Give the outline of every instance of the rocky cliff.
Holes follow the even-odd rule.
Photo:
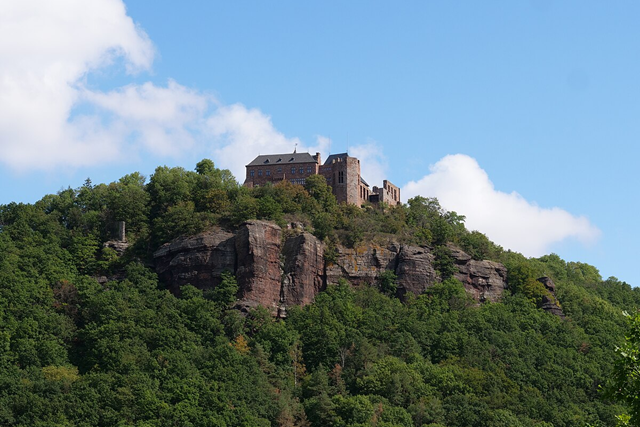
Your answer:
[[[331,262],[325,261],[323,243],[310,233],[301,230],[285,238],[280,227],[269,221],[248,221],[234,233],[219,229],[176,240],[163,246],[155,252],[156,269],[161,280],[175,293],[179,293],[180,287],[188,283],[202,289],[211,289],[219,284],[222,272],[226,270],[234,273],[239,284],[238,305],[242,310],[261,305],[266,307],[274,314],[285,315],[287,306],[308,304],[329,284],[337,283],[341,277],[355,285],[374,284],[381,273],[386,270],[394,271],[398,279],[398,296],[403,299],[408,293],[419,294],[440,280],[433,266],[434,257],[429,248],[401,244],[390,239],[386,244],[364,244],[355,248],[337,247]],[[458,248],[449,247],[458,271],[455,276],[478,301],[498,301],[506,287],[506,268],[497,262],[474,260]]]
[[[548,292],[548,294],[543,296],[539,307],[544,310],[559,317],[564,318],[565,316],[563,312],[559,302],[556,297],[556,288],[554,283],[551,278],[547,277],[541,277],[536,280],[543,284],[545,288]]]
[[[212,289],[220,283],[222,273],[226,270],[235,272],[237,255],[235,245],[235,235],[222,229],[216,229],[211,231],[193,236],[180,238],[159,248],[154,254],[157,273],[161,281],[165,283],[173,293],[179,294],[180,287],[186,284],[190,284],[200,289]]]
[[[457,279],[462,282],[466,290],[479,302],[490,301],[494,302],[499,300],[507,286],[507,269],[501,264],[496,262],[485,260],[474,260],[467,254],[455,246],[449,245],[450,252],[458,271],[454,276]]]

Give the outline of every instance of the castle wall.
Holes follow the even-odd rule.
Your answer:
[[[320,172],[326,179],[329,186],[332,187],[333,193],[336,197],[338,203],[346,203],[361,206],[362,202],[360,185],[360,164],[359,159],[346,155],[333,156],[329,158],[327,163],[320,167]]]
[[[400,188],[396,186],[387,180],[383,180],[383,188],[373,186],[373,193],[378,195],[379,199],[378,200],[379,202],[383,202],[391,206],[393,206],[401,204],[400,199]]]
[[[383,202],[391,206],[400,205],[400,188],[385,179],[382,188],[376,187],[370,189],[368,184],[361,178],[360,160],[345,153],[331,155],[322,166],[319,152],[314,157],[306,153],[296,153],[291,154],[260,155],[246,167],[246,178],[244,185],[250,187],[258,186],[287,180],[295,184],[304,185],[309,176],[319,174],[324,176],[338,202],[356,205],[360,207],[363,203],[371,201],[372,203]]]
[[[320,154],[316,153],[317,161],[311,162],[305,162],[289,163],[285,161],[281,163],[277,163],[258,165],[250,165],[246,166],[246,177],[244,185],[248,187],[262,186],[269,182],[275,183],[280,181],[287,180],[295,184],[305,185],[306,178],[310,176],[319,174],[320,162]]]
[[[371,191],[367,185],[361,182],[360,183],[359,188],[359,192],[360,204],[364,203],[369,201],[369,196],[371,195]]]

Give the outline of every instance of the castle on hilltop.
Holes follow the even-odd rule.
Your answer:
[[[314,155],[307,153],[294,153],[280,154],[260,155],[246,166],[246,178],[243,186],[252,187],[263,185],[269,182],[277,182],[287,180],[294,184],[304,185],[308,176],[315,175],[321,175],[325,177],[328,184],[336,197],[337,201],[360,206],[365,202],[378,203],[383,202],[391,206],[400,205],[400,188],[385,179],[382,188],[375,186],[371,189],[366,181],[360,175],[360,160],[347,154],[349,153],[333,154],[328,157],[324,164],[321,163],[321,156],[319,152]]]

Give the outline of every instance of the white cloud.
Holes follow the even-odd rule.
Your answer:
[[[91,75],[122,64],[128,74],[150,70],[155,52],[149,37],[127,15],[123,0],[24,0],[20,1],[0,0],[0,163],[17,170],[91,166],[144,155],[178,156],[200,152],[214,157],[218,166],[231,169],[241,182],[245,174],[244,165],[257,154],[298,151],[320,152],[325,159],[331,148],[330,138],[318,136],[309,145],[297,138],[288,137],[276,129],[268,115],[240,104],[222,106],[213,98],[171,80],[163,88],[152,83],[131,84],[108,91],[99,91],[88,84]],[[352,148],[351,153],[362,160],[364,177],[378,186],[384,169],[380,147],[372,142]]]
[[[492,240],[503,247],[521,252],[527,256],[540,256],[548,252],[551,245],[568,238],[575,238],[585,244],[593,243],[600,235],[600,230],[582,216],[576,216],[560,208],[542,208],[526,200],[516,192],[505,193],[495,189],[487,174],[474,159],[466,155],[458,154],[446,156],[430,168],[430,174],[417,181],[412,181],[402,188],[403,198],[407,199],[419,195],[427,197],[437,197],[444,208],[465,215],[467,228],[484,233]]]
[[[257,109],[250,109],[240,104],[219,107],[208,119],[207,124],[208,131],[213,138],[216,146],[213,151],[219,167],[229,169],[241,183],[246,175],[245,167],[254,157],[260,154],[285,153],[291,152],[295,149],[299,152],[320,153],[323,160],[331,153],[331,139],[317,134],[315,143],[308,144],[295,137],[289,138],[275,128],[270,117]],[[360,159],[362,177],[372,185],[381,186],[387,168],[381,146],[372,140],[363,144],[350,147],[349,154]]]
[[[171,79],[166,88],[158,87],[149,82],[142,85],[131,85],[106,93],[84,92],[85,99],[97,106],[115,115],[112,131],[119,128],[128,130],[135,129],[138,135],[137,142],[141,143],[148,151],[162,155],[179,155],[180,151],[192,148],[195,143],[194,136],[200,133],[209,104],[209,100],[197,92],[180,85]]]
[[[53,2],[46,0],[11,1],[0,0],[0,161],[16,169],[49,168],[56,166],[82,166],[105,162],[122,156],[123,146],[132,140],[139,142],[148,150],[161,154],[175,153],[175,147],[192,144],[189,126],[195,126],[206,108],[207,100],[202,96],[170,81],[165,89],[148,83],[140,86],[130,86],[107,93],[95,92],[85,86],[87,74],[113,64],[116,59],[122,59],[128,73],[150,69],[154,55],[154,49],[147,35],[127,16],[125,7],[121,0],[60,0]],[[74,109],[86,104],[103,110],[98,114],[74,113]],[[105,123],[105,110],[113,114]]]
[[[356,157],[360,160],[361,170],[361,175],[371,187],[375,186],[382,187],[382,181],[387,178],[387,163],[384,157],[381,145],[374,141],[369,141],[360,145],[350,147],[349,152],[350,155]]]
[[[298,138],[288,138],[274,127],[270,117],[257,109],[249,109],[240,104],[219,107],[207,120],[208,130],[220,147],[214,149],[217,166],[228,169],[242,182],[245,176],[245,165],[251,161],[256,156],[260,154],[282,153],[293,152],[295,148],[299,152],[321,153],[324,157],[329,150],[331,143],[330,139],[322,136],[316,136],[316,143],[312,146],[307,146]]]

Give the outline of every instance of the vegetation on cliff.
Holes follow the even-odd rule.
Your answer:
[[[160,166],[147,182],[136,172],[110,184],[91,184],[46,196],[34,204],[0,205],[0,424],[28,426],[446,426],[615,426],[617,415],[636,408],[631,400],[629,408],[610,401],[602,391],[610,377],[624,385],[630,364],[618,363],[615,348],[623,343],[628,324],[623,312],[635,313],[640,305],[640,291],[612,277],[604,281],[591,265],[564,261],[554,254],[531,260],[492,244],[483,234],[466,230],[463,216],[443,210],[435,199],[417,197],[399,208],[338,205],[323,180],[312,176],[304,188],[287,183],[253,189],[241,188],[228,171],[216,169],[210,160],[201,161],[194,172]],[[375,287],[331,286],[310,305],[289,310],[286,320],[277,320],[260,307],[244,316],[232,308],[237,285],[229,273],[215,290],[203,292],[191,286],[183,286],[180,298],[170,294],[158,280],[148,260],[155,249],[179,235],[195,233],[216,225],[232,228],[251,218],[302,223],[331,248],[339,243],[353,246],[389,233],[408,243],[431,246],[443,281],[403,304],[394,297],[394,276],[384,273]],[[454,243],[477,259],[493,259],[507,266],[510,292],[500,303],[477,304],[452,277],[454,267],[446,244]],[[536,279],[541,276],[552,277],[565,320],[538,309],[548,291]],[[129,247],[122,256],[108,245],[118,221],[126,221]],[[617,392],[623,397],[634,394],[634,382]],[[626,340],[632,350],[637,336],[632,333]]]

